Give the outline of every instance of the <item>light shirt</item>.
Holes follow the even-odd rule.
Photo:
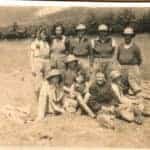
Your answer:
[[[50,49],[49,45],[47,41],[43,41],[41,40],[35,39],[35,41],[33,41],[31,45],[31,49],[33,52],[33,56],[36,57],[49,57],[50,53]]]

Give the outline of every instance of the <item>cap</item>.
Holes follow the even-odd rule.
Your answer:
[[[52,69],[54,70],[50,70],[48,73],[47,72],[46,79],[48,79],[55,76],[61,76],[61,74],[60,70],[56,69]]]
[[[110,75],[111,79],[113,80],[118,78],[122,75],[121,74],[118,70],[115,70],[111,72]]]
[[[86,28],[87,27],[83,24],[80,24],[76,26],[76,30],[85,30]]]
[[[134,35],[134,31],[132,27],[126,27],[123,32],[123,34],[128,35]]]
[[[75,56],[70,54],[70,56],[69,54],[66,60],[66,64],[67,63],[75,61],[79,61],[78,60]]]
[[[98,31],[108,31],[108,26],[106,24],[102,24],[98,26]]]

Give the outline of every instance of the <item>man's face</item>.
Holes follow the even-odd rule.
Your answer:
[[[73,61],[68,63],[68,67],[71,69],[75,69],[75,68],[77,65],[77,61]]]
[[[124,40],[126,44],[130,44],[132,40],[132,35],[124,35]]]
[[[55,30],[55,34],[58,36],[62,35],[63,31],[61,26],[57,26]]]
[[[108,36],[108,32],[106,31],[99,31],[99,36],[104,39]]]
[[[41,40],[46,41],[47,37],[45,32],[42,32],[40,38],[41,36]]]
[[[105,82],[105,77],[104,76],[96,75],[96,81],[98,85],[103,85]]]
[[[83,37],[85,34],[85,30],[78,30],[77,33],[78,37]]]

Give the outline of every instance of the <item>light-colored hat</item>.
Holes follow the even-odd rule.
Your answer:
[[[98,26],[98,31],[108,31],[108,26],[106,24],[102,24]]]
[[[134,35],[134,29],[131,27],[126,27],[123,32],[123,34],[128,35]]]
[[[75,61],[79,61],[78,60],[75,56],[70,54],[70,56],[69,54],[66,60],[66,64],[67,63]]]
[[[76,30],[85,30],[86,28],[87,27],[83,24],[80,24],[76,26]]]
[[[55,69],[51,70],[47,73],[47,74],[45,78],[48,79],[55,76],[61,76],[62,75],[60,71],[61,70]]]
[[[115,70],[110,73],[110,78],[113,80],[118,78],[122,75],[121,74],[118,70]]]
[[[96,74],[96,78],[105,79],[105,77],[104,73],[100,72],[97,72]]]

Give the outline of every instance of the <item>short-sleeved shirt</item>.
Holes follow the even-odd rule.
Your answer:
[[[141,50],[139,48],[135,43],[132,43],[128,48],[125,44],[121,44],[118,49],[117,58],[118,62],[122,65],[140,65],[142,62]]]
[[[114,54],[115,50],[115,49],[117,46],[114,39],[113,39],[109,37],[110,38],[108,38],[104,41],[98,38],[95,38],[97,39],[91,41],[93,52],[92,52],[94,57],[99,58],[112,58]]]
[[[49,45],[47,41],[44,41],[36,39],[36,40],[32,42],[31,47],[32,52],[33,50],[33,55],[34,57],[49,58],[50,54],[50,49]]]
[[[90,54],[90,43],[87,37],[82,37],[84,38],[79,39],[81,38],[75,38],[70,40],[70,44],[71,50],[74,55],[78,57],[78,56],[81,57],[89,56]]]

